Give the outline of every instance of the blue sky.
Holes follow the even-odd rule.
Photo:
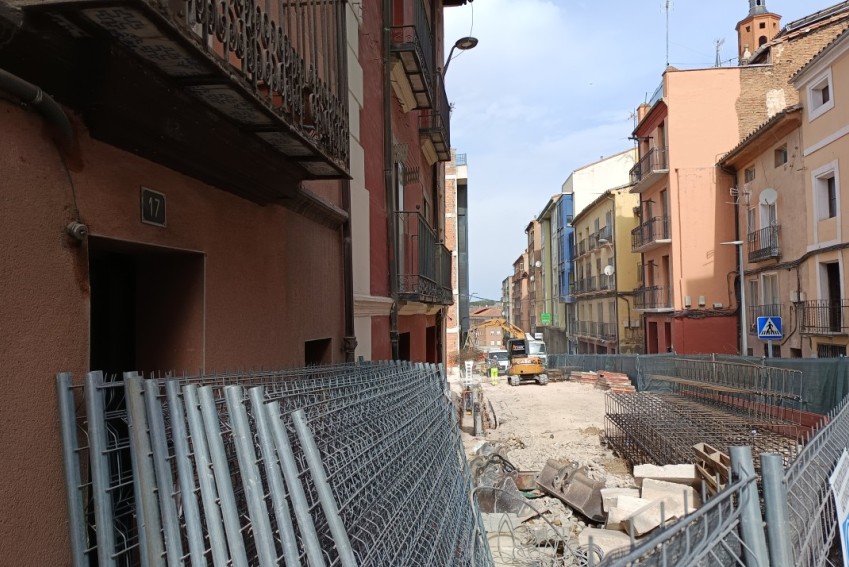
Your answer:
[[[525,227],[541,210],[574,169],[632,147],[633,110],[656,90],[666,63],[666,0],[477,0],[462,7],[446,9],[446,54],[457,38],[472,34],[480,40],[478,47],[454,56],[445,79],[448,96],[453,105],[451,141],[459,153],[467,153],[469,173],[470,292],[484,298],[500,299],[500,282],[512,272],[512,264],[526,246]],[[736,23],[748,15],[749,0],[669,0],[669,63],[680,68],[714,67],[716,57],[715,41],[725,39],[719,55],[726,65],[737,63]],[[782,16],[782,25],[836,3],[836,0],[766,0],[767,9]]]

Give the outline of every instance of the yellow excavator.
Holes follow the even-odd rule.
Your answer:
[[[507,370],[508,382],[511,386],[516,386],[527,380],[533,380],[542,385],[548,384],[548,377],[545,371],[545,367],[542,357],[530,354],[528,337],[524,331],[506,320],[501,318],[494,318],[482,322],[470,329],[470,334],[480,328],[499,326],[506,336],[504,340],[508,356],[509,365]]]

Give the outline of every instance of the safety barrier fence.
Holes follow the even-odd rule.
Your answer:
[[[705,357],[695,361],[673,356],[549,355],[550,365],[587,370],[607,370],[625,372],[642,387],[649,386],[656,391],[607,395],[608,427],[621,436],[610,440],[632,460],[660,464],[689,460],[679,449],[708,434],[715,445],[737,440],[729,449],[734,473],[730,484],[696,511],[638,541],[633,538],[630,548],[604,558],[605,567],[632,565],[753,565],[781,567],[815,567],[840,565],[837,509],[830,480],[849,444],[849,398],[843,396],[828,414],[816,416],[796,409],[812,389],[810,382],[826,383],[816,371],[810,375],[791,368],[769,368],[765,364],[797,364],[804,369],[838,368],[838,379],[845,380],[845,361],[777,361],[725,356]],[[744,444],[759,456],[758,473],[746,463],[753,460],[735,453]],[[730,401],[719,396],[705,401],[704,392],[723,392],[733,394]],[[756,400],[748,406],[737,402],[741,399]],[[837,396],[846,391],[843,386],[834,389]],[[698,421],[703,414],[712,414],[708,420]]]
[[[74,565],[234,565],[340,566],[365,565],[493,565],[479,514],[472,498],[471,479],[442,370],[439,366],[403,363],[364,363],[273,372],[223,374],[186,377],[143,378],[134,372],[110,381],[99,372],[91,372],[78,385],[67,372],[57,375]]]

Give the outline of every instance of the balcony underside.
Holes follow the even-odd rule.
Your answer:
[[[663,178],[669,173],[669,169],[657,169],[646,174],[637,181],[631,189],[629,193],[636,194],[641,194],[651,187],[658,181]]]
[[[289,103],[275,91],[276,81],[291,81],[292,77],[274,77],[271,90],[245,75],[168,16],[153,7],[160,4],[138,0],[123,2],[80,2],[24,4],[25,26],[0,53],[0,66],[49,92],[61,103],[81,113],[90,136],[260,204],[296,198],[300,181],[311,179],[339,179],[348,177],[348,141],[347,110],[332,97],[317,75],[308,80],[305,75],[289,84]],[[301,97],[312,88],[315,96]],[[238,58],[230,53],[230,62]]]
[[[434,102],[429,76],[429,72],[426,68],[417,43],[411,41],[404,43],[393,43],[392,52],[401,66],[406,84],[400,89],[403,91],[409,89],[410,94],[415,102],[408,110],[417,109],[428,109],[433,108]]]
[[[633,253],[642,253],[646,252],[671,244],[671,239],[668,238],[664,239],[659,239],[650,241],[643,244],[641,246],[633,247],[632,250]]]

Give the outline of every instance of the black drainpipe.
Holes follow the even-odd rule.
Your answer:
[[[54,132],[55,141],[65,157],[76,157],[77,143],[73,128],[67,116],[59,104],[39,87],[28,82],[23,79],[0,68],[0,90],[8,93],[20,101],[23,106],[33,109],[40,114],[52,128]]]
[[[383,0],[383,95],[384,127],[384,175],[387,212],[389,259],[390,294],[393,301],[390,313],[390,335],[392,359],[399,360],[398,301],[397,231],[396,227],[395,198],[393,183],[392,115],[391,110],[391,42],[392,4],[391,0]]]

